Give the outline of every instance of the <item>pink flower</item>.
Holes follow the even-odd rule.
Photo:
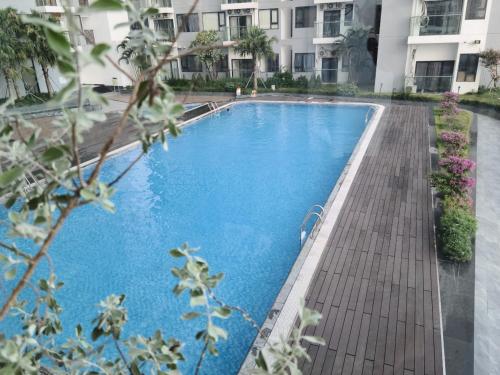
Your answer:
[[[450,156],[439,161],[439,165],[447,170],[450,174],[457,175],[462,175],[471,171],[475,168],[476,164],[471,160],[459,157],[460,156]]]

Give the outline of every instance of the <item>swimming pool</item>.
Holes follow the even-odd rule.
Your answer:
[[[64,309],[62,317],[68,330],[79,321],[89,322],[95,314],[95,305],[108,294],[127,294],[126,306],[129,311],[129,321],[125,333],[152,334],[157,328],[190,344],[184,350],[188,363],[193,365],[201,348],[193,337],[200,323],[180,321],[180,315],[189,309],[186,299],[177,300],[171,292],[173,281],[169,270],[174,264],[167,251],[187,241],[192,246],[201,248],[200,256],[206,258],[213,272],[223,271],[226,276],[216,293],[229,304],[245,307],[258,322],[263,322],[300,250],[299,227],[306,213],[313,204],[324,204],[344,168],[364,130],[369,106],[248,103],[232,105],[229,111],[201,119],[191,126],[185,128],[181,137],[170,141],[170,150],[166,154],[158,144],[119,185],[114,201],[119,210],[113,215],[92,206],[81,208],[70,218],[51,251],[52,260],[57,272],[66,284],[58,298]],[[220,344],[220,357],[207,359],[203,374],[233,374],[237,372],[255,336],[253,329],[238,316],[221,323],[230,333],[228,342]],[[103,175],[111,178],[134,158],[138,150],[133,150],[109,160],[103,170]],[[187,365],[182,367],[185,373],[192,373]]]

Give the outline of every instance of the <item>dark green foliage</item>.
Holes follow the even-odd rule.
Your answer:
[[[452,199],[446,201],[443,206],[444,212],[440,222],[439,232],[443,247],[444,254],[451,259],[458,262],[466,262],[471,260],[473,255],[472,242],[477,226],[476,220],[469,208]]]

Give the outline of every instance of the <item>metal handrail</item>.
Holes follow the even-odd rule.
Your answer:
[[[324,209],[321,205],[314,205],[314,206],[310,208],[305,217],[300,227],[300,246],[302,247],[304,243],[307,236],[306,235],[306,227],[310,219],[315,216],[317,219],[315,220],[319,220],[321,224],[323,223]],[[312,238],[315,232],[317,221],[316,221],[310,234],[309,235],[310,238]],[[314,211],[318,208],[320,212]]]

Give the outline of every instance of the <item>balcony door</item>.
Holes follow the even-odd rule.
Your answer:
[[[417,62],[416,67],[415,82],[418,92],[443,92],[451,90],[452,83],[453,79],[454,61],[428,61],[424,62]]]
[[[322,72],[321,79],[322,77],[322,82],[329,83],[337,83],[338,58],[334,57],[330,58],[323,58],[322,61]]]
[[[323,37],[337,37],[340,33],[340,28],[341,10],[330,10],[328,11],[324,11],[323,35]]]
[[[245,16],[229,16],[230,24],[230,32],[231,40],[235,40],[240,38],[244,36],[247,30],[252,24],[252,16],[249,15]]]

